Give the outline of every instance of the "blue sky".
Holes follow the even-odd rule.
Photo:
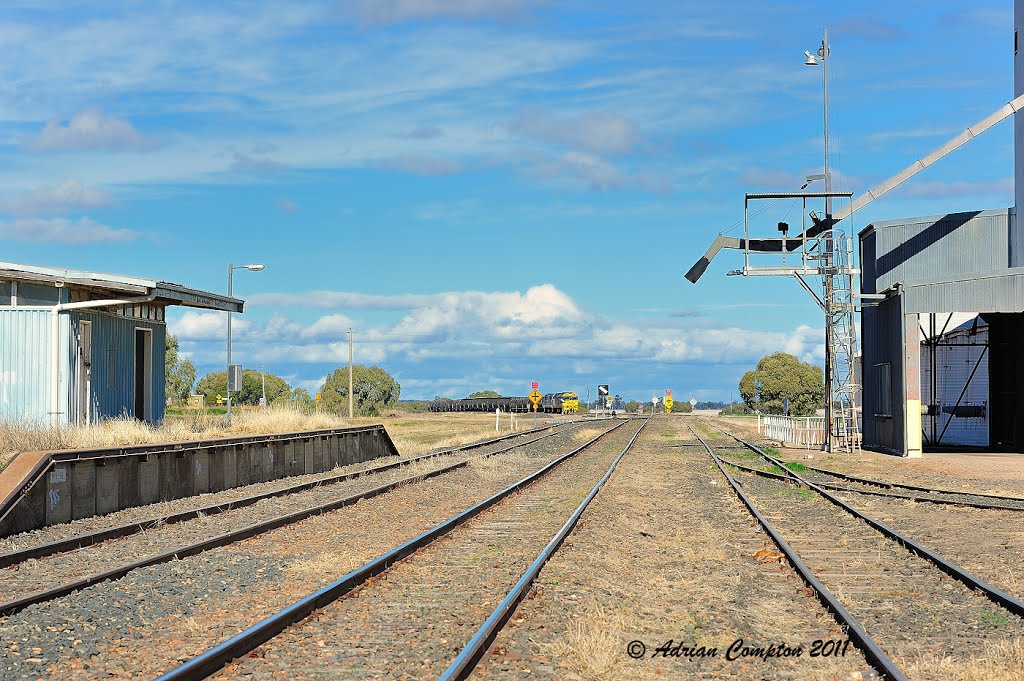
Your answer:
[[[725,277],[740,261],[723,253],[696,287],[681,277],[718,232],[742,219],[744,191],[793,191],[822,166],[822,71],[804,66],[803,50],[816,51],[827,24],[832,44],[830,95],[834,186],[858,193],[891,175],[1012,98],[1012,2],[717,3],[508,0],[370,0],[347,2],[27,2],[7,1],[0,10],[0,122],[0,244],[3,260],[155,277],[223,292],[227,263],[265,262],[263,273],[236,272],[235,291],[249,307],[235,325],[235,358],[314,391],[332,369],[347,362],[346,328],[356,329],[356,362],[381,365],[398,378],[405,398],[459,397],[479,388],[524,395],[536,379],[543,390],[586,389],[608,382],[615,393],[640,399],[673,387],[677,398],[724,399],[761,355],[781,349],[820,363],[822,320],[810,298],[789,280]],[[1006,122],[853,217],[850,232],[874,220],[1012,206],[1012,125]],[[174,309],[167,319],[201,372],[224,368],[224,315]],[[786,202],[760,216],[754,230],[770,236],[778,219],[799,223],[800,207]]]

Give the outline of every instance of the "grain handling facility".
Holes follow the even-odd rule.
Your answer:
[[[127,414],[148,422],[160,422],[164,414],[166,307],[176,305],[240,313],[244,311],[244,301],[167,282],[127,276],[0,262],[0,419],[59,425],[80,424]]]
[[[1015,208],[875,222],[859,232],[863,295],[876,298],[875,305],[864,307],[862,315],[863,349],[863,422],[865,446],[912,457],[920,456],[925,448],[941,444],[942,431],[959,419],[985,419],[987,442],[972,442],[962,437],[961,444],[983,444],[1005,451],[1024,452],[1024,360],[1019,349],[1024,330],[1024,223],[1017,217],[1024,203],[1024,115],[1014,115]],[[988,332],[968,346],[946,348],[948,353],[959,353],[959,359],[941,364],[935,360],[938,341],[944,341],[956,315],[982,318]],[[1024,0],[1014,1],[1014,96],[1024,95],[1024,49],[1019,49],[1019,37],[1024,25]],[[960,389],[955,403],[941,395],[938,385],[961,362],[972,366]],[[982,394],[965,404],[971,390]]]

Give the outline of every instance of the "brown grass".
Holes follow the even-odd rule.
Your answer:
[[[170,419],[157,427],[126,417],[107,420],[87,427],[76,426],[52,428],[29,423],[0,422],[0,470],[19,452],[93,448],[185,441],[199,439],[306,431],[378,423],[384,424],[403,456],[413,456],[434,449],[464,444],[495,436],[493,414],[402,414],[380,418],[361,418],[349,419],[325,412],[307,414],[288,408],[272,407],[265,411],[250,409],[240,410],[234,414],[232,428],[225,428],[222,416],[198,414]],[[507,433],[507,419],[501,423],[502,433]]]
[[[946,681],[1024,681],[1024,641],[1017,639],[984,644],[979,652],[966,662],[948,657],[939,658],[928,656],[909,664],[900,664],[909,678],[925,678],[942,679]]]
[[[568,668],[587,679],[602,681],[620,678],[622,653],[631,636],[627,633],[636,629],[636,624],[621,611],[613,611],[596,604],[572,624],[564,639],[559,640],[552,644],[541,644],[541,648],[555,658],[563,661]]]

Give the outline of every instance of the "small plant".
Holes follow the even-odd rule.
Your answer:
[[[983,623],[993,627],[1001,627],[1009,624],[1009,620],[1003,613],[996,611],[986,609],[981,612]]]
[[[797,473],[803,473],[807,471],[807,466],[799,462],[787,462],[783,465],[791,471]]]
[[[764,448],[765,453],[771,456],[776,457],[780,456],[780,452],[776,449],[771,447]]]

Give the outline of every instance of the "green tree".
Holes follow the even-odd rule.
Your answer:
[[[232,393],[232,404],[241,405],[258,405],[263,392],[263,378],[259,370],[249,369],[242,369],[242,389]],[[216,395],[226,396],[226,370],[207,373],[196,385],[196,393],[205,395],[207,405],[216,405]],[[285,380],[271,373],[265,373],[267,403],[271,404],[279,401],[282,396],[289,398],[292,394],[292,390]]]
[[[278,396],[272,401],[268,400],[272,406],[281,407],[293,407],[302,411],[309,412],[315,408],[315,400],[305,388],[295,388],[284,393]]]
[[[693,410],[693,406],[689,403],[691,402],[683,400],[685,401],[674,401],[672,409],[673,413],[691,413]]]
[[[500,398],[503,396],[501,394],[495,391],[491,390],[487,390],[483,391],[478,391],[470,394],[467,399],[478,398]]]
[[[741,397],[748,408],[770,414],[781,414],[783,410],[783,400],[788,398],[791,414],[795,416],[813,415],[818,408],[824,405],[824,385],[821,367],[802,362],[792,355],[779,352],[761,358],[755,369],[744,374],[739,383]]]
[[[631,400],[626,402],[624,406],[624,410],[628,413],[636,413],[638,408],[640,404],[637,400]]]
[[[382,409],[394,406],[398,401],[400,393],[400,386],[391,375],[378,366],[369,367],[355,364],[353,371],[354,413],[363,416],[377,416]],[[322,395],[321,404],[323,408],[341,413],[347,413],[349,395],[348,390],[349,380],[348,367],[344,366],[337,369],[329,375],[320,391]]]
[[[181,405],[186,403],[196,379],[197,368],[192,361],[186,358],[182,358],[179,353],[179,340],[169,332],[166,336],[165,365],[165,399],[168,404]]]

